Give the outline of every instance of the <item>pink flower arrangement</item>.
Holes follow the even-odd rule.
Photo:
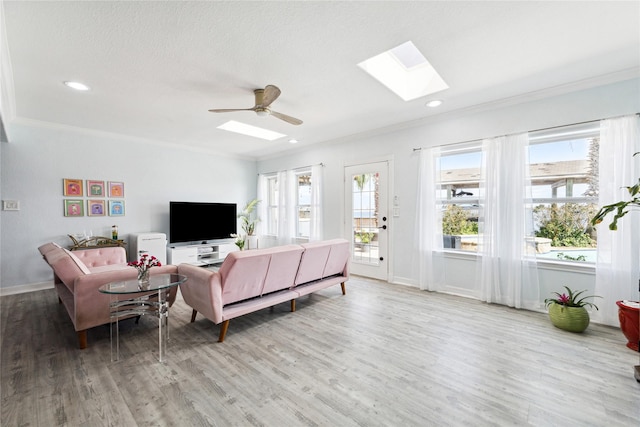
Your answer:
[[[152,267],[156,266],[158,267],[162,266],[161,262],[157,260],[156,256],[150,256],[147,254],[143,254],[140,259],[141,260],[128,262],[128,266],[135,267],[138,271],[139,276],[144,273]]]

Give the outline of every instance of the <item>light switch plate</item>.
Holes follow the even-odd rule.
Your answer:
[[[3,210],[8,211],[19,211],[20,209],[20,202],[16,200],[3,200],[2,202],[2,206]]]

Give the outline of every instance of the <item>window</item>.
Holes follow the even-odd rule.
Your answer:
[[[439,168],[437,195],[438,206],[442,215],[443,247],[447,249],[476,252],[478,243],[478,215],[480,191],[479,183],[481,175],[482,153],[479,143],[471,145],[457,145],[452,148],[444,148],[438,160],[438,170]]]
[[[319,208],[313,204],[313,186],[319,183],[312,180],[316,179],[312,173],[312,169],[302,169],[277,172],[277,174],[261,175],[260,180],[260,188],[261,198],[264,202],[262,214],[263,218],[262,225],[262,233],[271,236],[276,236],[280,242],[287,243],[293,241],[292,239],[310,239],[314,225],[313,210]]]
[[[278,232],[278,182],[276,175],[266,176],[267,204],[266,213],[267,217],[266,222],[266,234],[269,235],[277,236]]]
[[[526,207],[533,225],[536,256],[540,259],[595,262],[597,241],[595,231],[590,225],[590,220],[598,210],[598,165],[599,131],[598,124],[586,124],[530,133],[528,153],[529,163],[521,166],[529,169],[531,187],[521,190],[529,196],[532,203]],[[437,162],[437,204],[442,217],[443,247],[448,250],[477,252],[479,235],[478,228],[479,201],[483,199],[480,192],[484,190],[480,184],[482,174],[483,156],[481,143],[477,142],[445,147],[441,147]]]
[[[597,237],[589,222],[597,211],[598,199],[598,164],[599,130],[597,126],[591,125],[590,127],[568,128],[547,135],[534,133],[530,134],[529,158],[529,167],[531,179],[532,209],[536,241],[536,251],[538,257],[558,260],[596,262]]]
[[[311,182],[312,178],[310,169],[306,171],[301,171],[296,173],[296,237],[301,238],[310,238],[311,205]]]

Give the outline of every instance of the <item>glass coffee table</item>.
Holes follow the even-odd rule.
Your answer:
[[[163,362],[169,337],[168,328],[169,304],[167,298],[171,289],[183,283],[187,280],[186,276],[177,274],[159,274],[150,276],[148,282],[141,282],[137,280],[132,280],[112,282],[99,287],[99,292],[110,295],[110,318],[111,362],[119,360],[119,319],[128,318],[145,315],[152,315],[158,318],[158,339],[159,361]],[[115,359],[114,356],[114,326],[115,330]]]

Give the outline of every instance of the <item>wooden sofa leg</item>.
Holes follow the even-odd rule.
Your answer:
[[[222,343],[224,340],[229,324],[229,320],[225,320],[221,325],[221,327],[218,342]]]
[[[79,347],[80,349],[84,349],[87,348],[87,330],[81,330],[83,331],[78,331],[77,334],[79,342]]]
[[[192,323],[194,322],[196,318],[197,312],[194,308],[192,311],[191,322]]]
[[[346,295],[346,287],[344,282],[341,283],[342,294],[345,295]]]
[[[295,312],[296,308],[296,301],[297,300],[293,299],[291,301],[291,312]]]

